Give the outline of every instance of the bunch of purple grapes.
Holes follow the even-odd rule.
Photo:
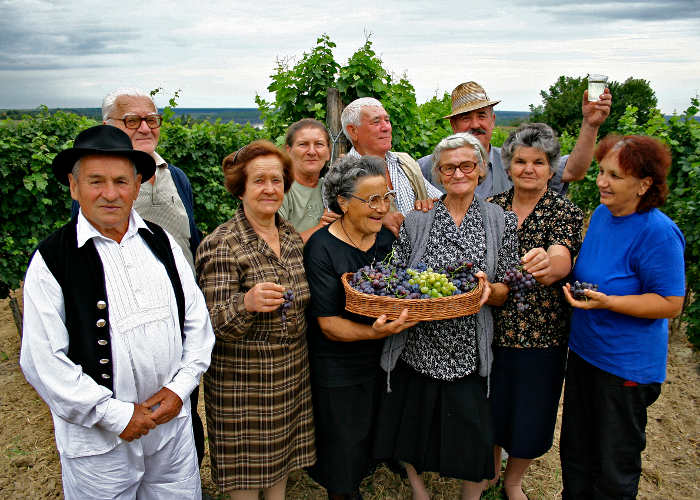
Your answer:
[[[353,288],[363,293],[380,296],[387,296],[401,298],[421,298],[419,287],[410,284],[407,265],[403,262],[399,262],[393,265],[385,262],[381,262],[373,265],[367,265],[360,269],[350,278],[349,283]]]
[[[519,312],[523,312],[530,308],[526,301],[526,292],[535,285],[535,280],[531,274],[517,268],[513,268],[506,271],[503,282],[508,286],[513,297],[516,303],[516,307]]]
[[[294,294],[292,289],[288,289],[283,293],[284,303],[280,307],[281,316],[282,322],[286,323],[287,317],[286,313],[288,309],[292,306],[294,298]]]
[[[466,293],[472,291],[477,285],[479,279],[475,276],[474,263],[463,259],[453,264],[447,265],[445,268],[445,273],[449,276],[452,283],[456,286],[459,291],[458,293]]]
[[[588,297],[585,295],[584,290],[587,289],[595,291],[598,291],[598,284],[592,284],[587,282],[583,282],[575,281],[573,285],[570,285],[570,292],[575,300],[588,300]]]

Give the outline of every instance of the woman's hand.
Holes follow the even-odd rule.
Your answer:
[[[387,322],[386,314],[379,316],[372,325],[372,330],[378,334],[375,338],[382,338],[399,333],[400,332],[417,324],[417,321],[407,321],[408,314],[408,310],[405,307],[397,319]]]
[[[506,301],[509,291],[508,286],[503,283],[491,283],[483,271],[479,271],[474,276],[478,278],[483,284],[483,290],[480,302],[480,307],[485,304],[498,306],[502,306]]]
[[[588,289],[584,289],[584,293],[588,299],[582,300],[578,300],[574,299],[570,292],[570,284],[566,283],[562,288],[566,299],[572,307],[589,310],[590,309],[609,309],[608,305],[610,297],[604,293]]]
[[[482,290],[483,288],[482,294],[479,305],[480,307],[486,304],[491,294],[491,284],[488,280],[487,275],[482,271],[478,271],[475,276],[482,282]]]
[[[281,285],[269,282],[264,282],[257,284],[248,291],[244,297],[244,303],[245,307],[248,312],[271,312],[277,309],[284,303],[283,294],[285,290]]]
[[[547,251],[541,247],[534,248],[527,252],[521,260],[524,270],[532,275],[536,281],[543,285],[548,286],[562,279],[568,275],[571,269],[571,256],[568,248],[562,245],[551,245]]]

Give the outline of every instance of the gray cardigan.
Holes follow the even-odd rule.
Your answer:
[[[494,280],[497,266],[499,250],[501,246],[505,225],[504,210],[499,206],[485,201],[477,196],[477,200],[482,217],[486,238],[486,269],[484,270],[490,282]],[[411,254],[408,265],[413,266],[420,262],[425,252],[433,222],[435,214],[434,208],[428,212],[416,211],[409,213],[403,223],[411,241]],[[493,356],[491,347],[493,338],[493,320],[490,306],[484,305],[477,314],[479,365],[479,375],[485,377],[490,375]],[[390,385],[390,374],[402,352],[405,345],[408,333],[408,329],[400,333],[386,338],[384,344],[380,365],[387,373],[387,392],[391,392]]]

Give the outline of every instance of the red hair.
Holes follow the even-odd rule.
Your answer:
[[[647,177],[651,178],[652,184],[640,199],[636,212],[643,212],[661,206],[665,203],[669,191],[666,180],[671,163],[671,155],[668,146],[658,139],[649,136],[633,135],[622,136],[618,135],[608,135],[598,145],[595,151],[595,158],[599,162],[609,154],[618,152],[618,165],[625,173],[641,179]]]

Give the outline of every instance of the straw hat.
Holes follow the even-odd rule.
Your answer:
[[[443,117],[445,119],[474,110],[497,104],[502,101],[490,101],[484,89],[477,82],[469,81],[471,82],[462,83],[457,86],[451,94],[452,106],[451,114]]]

